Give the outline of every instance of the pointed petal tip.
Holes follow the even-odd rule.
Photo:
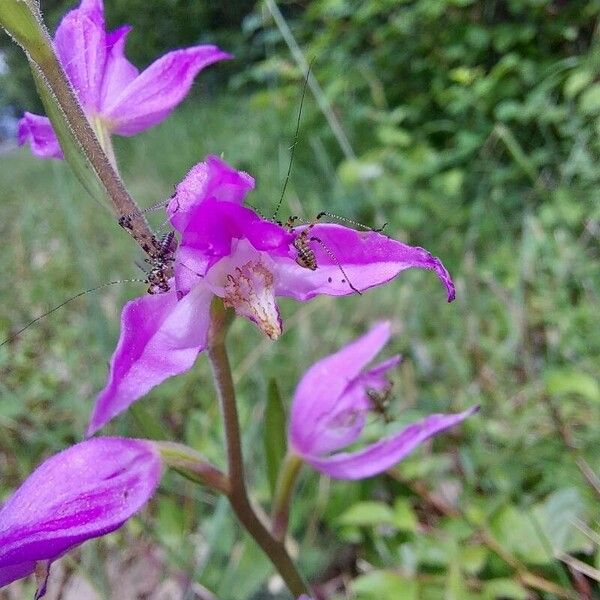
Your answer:
[[[456,288],[450,274],[442,262],[439,258],[430,254],[432,262],[432,269],[436,274],[445,287],[447,295],[447,302],[450,303],[454,301],[456,297]]]

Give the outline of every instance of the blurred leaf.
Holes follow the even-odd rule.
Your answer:
[[[591,543],[576,525],[577,520],[583,518],[585,511],[585,504],[581,495],[576,488],[564,488],[553,493],[541,504],[535,507],[533,513],[546,538],[551,545],[553,553],[559,552],[572,553],[591,550]]]
[[[460,560],[457,553],[455,553],[450,563],[447,578],[445,589],[445,600],[467,600],[467,588],[460,566]]]
[[[338,522],[340,525],[365,526],[375,526],[383,524],[390,525],[394,525],[396,521],[396,515],[390,507],[383,503],[372,501],[364,501],[353,505],[339,517]]]
[[[216,593],[219,598],[228,598],[232,600],[245,600],[251,597],[264,583],[272,572],[272,566],[270,562],[262,552],[257,552],[256,543],[246,537],[243,542],[238,543],[234,551],[229,554],[229,559],[224,569],[222,565],[219,570],[219,581]]]
[[[352,588],[357,600],[418,600],[419,585],[415,580],[401,576],[389,571],[374,571],[358,577],[352,582]]]
[[[482,593],[482,596],[491,600],[497,600],[501,598],[508,600],[527,600],[530,596],[529,591],[516,581],[506,578],[499,578],[484,582]]]
[[[363,181],[367,181],[371,179],[375,179],[383,174],[383,170],[380,164],[374,162],[353,160],[346,160],[339,166],[339,178],[347,185],[352,185]]]
[[[594,84],[586,89],[581,95],[579,99],[579,108],[583,113],[592,115],[600,113],[600,84]]]
[[[462,570],[470,575],[475,575],[482,570],[489,556],[489,550],[483,546],[468,545],[466,546],[461,546],[459,550],[460,564]]]
[[[418,519],[409,499],[399,498],[394,502],[393,515],[394,524],[400,531],[407,531],[416,532],[418,528]]]
[[[493,530],[497,538],[510,550],[527,562],[533,564],[547,564],[553,561],[556,552],[578,552],[590,549],[590,543],[575,525],[576,520],[582,517],[585,505],[578,491],[574,488],[564,488],[553,493],[542,503],[537,504],[530,511],[522,511],[513,506],[506,506],[493,520]]]
[[[560,395],[572,393],[581,395],[588,400],[594,402],[600,402],[600,386],[597,380],[585,373],[571,370],[554,370],[546,373],[544,380],[547,392],[551,395]]]
[[[158,512],[156,520],[156,525],[157,533],[163,543],[172,548],[177,548],[181,542],[182,537],[185,535],[185,519],[183,507],[181,503],[170,497],[160,497],[158,504]]]
[[[513,506],[507,506],[494,517],[492,528],[495,535],[502,543],[508,549],[516,554],[525,561],[534,564],[545,564],[551,560],[545,547],[539,538],[539,535],[527,514],[519,510]]]
[[[269,380],[265,413],[264,434],[265,454],[267,467],[267,471],[271,492],[271,494],[274,494],[282,461],[286,452],[286,417],[285,410],[276,380],[272,378]]]
[[[577,69],[570,74],[564,85],[564,93],[567,98],[572,98],[585,88],[593,79],[593,75],[590,71],[583,69]]]

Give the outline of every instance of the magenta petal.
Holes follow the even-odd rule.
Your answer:
[[[168,53],[154,62],[126,87],[117,98],[112,99],[110,106],[104,107],[103,115],[113,123],[113,132],[123,135],[133,135],[161,122],[188,93],[198,72],[213,63],[230,57],[230,55],[211,45],[193,47]]]
[[[73,547],[88,539],[100,536],[115,530],[140,509],[153,494],[160,478],[161,462],[158,453],[147,441],[118,438],[96,438],[78,444],[48,459],[33,472],[0,509],[0,585],[4,585],[31,572],[36,561],[52,561]]]
[[[337,404],[347,388],[363,369],[376,355],[386,343],[390,335],[390,324],[386,322],[375,326],[366,334],[344,347],[339,351],[316,362],[303,376],[296,389],[291,409],[289,433],[290,443],[297,453],[303,456],[315,454],[321,442],[320,437],[328,425],[331,418],[337,414]]]
[[[17,580],[25,577],[34,572],[36,565],[36,561],[26,561],[19,563],[6,566],[0,566],[0,588],[5,586]]]
[[[187,226],[182,232],[180,248],[192,248],[206,256],[221,258],[230,255],[234,239],[247,239],[256,250],[265,251],[272,255],[288,254],[291,241],[291,236],[285,229],[276,223],[265,220],[250,209],[232,202],[223,202],[211,197],[193,207],[186,216]]]
[[[33,155],[42,158],[55,158],[60,159],[64,158],[58,139],[55,134],[49,119],[45,117],[26,112],[23,117],[19,120],[18,127],[18,144],[23,145],[29,142]]]
[[[104,72],[101,88],[99,102],[100,111],[127,86],[138,76],[139,72],[137,68],[126,59],[124,51],[128,33],[131,31],[131,26],[126,25],[121,27],[114,31],[107,34],[106,38],[107,50]]]
[[[334,478],[351,480],[360,479],[378,474],[393,466],[404,458],[418,446],[429,438],[457,424],[477,411],[479,407],[473,407],[463,412],[456,414],[437,414],[431,415],[407,427],[395,435],[383,439],[361,450],[355,452],[335,454],[329,457],[308,456],[303,454],[303,459],[316,469]]]
[[[93,20],[99,24],[104,25],[104,9],[103,0],[82,0],[77,10],[81,12],[86,14],[89,18]]]
[[[116,349],[112,357],[107,385],[97,398],[87,432],[88,437],[154,387],[169,377],[190,370],[199,352],[205,348],[209,321],[209,310],[212,293],[200,284],[179,302],[175,291],[156,295],[147,295],[128,302],[123,309],[121,320],[121,335]]]
[[[96,111],[99,107],[99,96],[104,75],[107,46],[101,2],[89,2],[83,2],[80,8],[69,12],[63,19],[58,28],[54,39],[54,43],[60,62],[76,92],[80,101],[88,113]]]
[[[317,261],[317,270],[311,271],[297,265],[292,259],[280,259],[278,263],[278,294],[305,301],[320,294],[333,295],[346,295],[354,292],[349,283],[360,291],[387,282],[406,269],[417,268],[433,270],[446,288],[448,301],[452,301],[455,296],[455,289],[451,277],[441,261],[422,248],[410,246],[378,233],[370,231],[361,232],[335,224],[319,224],[312,229],[311,236],[319,239],[322,243],[311,241],[309,246],[314,250]]]
[[[180,231],[184,231],[188,226],[192,215],[196,207],[209,199],[232,202],[242,204],[247,193],[255,187],[254,179],[245,172],[236,170],[216,156],[208,155],[204,162],[196,164],[176,187],[176,191],[167,208],[167,212],[173,226]]]

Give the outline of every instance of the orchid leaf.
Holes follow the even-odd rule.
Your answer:
[[[42,74],[34,63],[30,63],[36,86],[47,115],[60,142],[61,148],[68,163],[85,189],[93,199],[109,209],[106,192],[91,163],[87,158],[68,123],[64,113]]]
[[[271,379],[268,386],[266,412],[265,410],[265,431],[264,438],[267,469],[271,493],[274,493],[282,461],[286,451],[286,432],[285,430],[286,418],[285,410],[277,383],[275,379]]]
[[[5,30],[18,44],[22,46],[29,56],[38,59],[43,53],[48,51],[48,42],[41,21],[41,17],[38,3],[32,0],[3,0],[0,4],[0,24]]]

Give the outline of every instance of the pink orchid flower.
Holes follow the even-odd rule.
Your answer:
[[[124,55],[126,39],[131,27],[123,26],[111,32],[105,30],[103,0],[82,0],[80,7],[65,14],[56,32],[54,46],[62,66],[92,126],[100,137],[112,134],[132,136],[163,121],[188,93],[198,72],[213,63],[231,57],[214,45],[201,45],[169,52],[154,62],[141,73]],[[29,141],[33,155],[43,158],[63,158],[62,150],[48,118],[26,112],[18,127],[18,141],[21,146]]]
[[[283,296],[305,301],[322,294],[336,296],[348,295],[389,281],[402,271],[411,268],[429,269],[435,272],[445,286],[449,302],[454,299],[454,285],[442,262],[422,248],[412,247],[373,231],[360,232],[335,224],[320,224],[290,228],[266,219],[242,204],[246,195],[254,186],[253,178],[232,168],[217,157],[209,156],[206,161],[195,166],[178,186],[167,210],[172,226],[182,235],[176,256],[174,290],[158,295],[146,295],[126,303],[121,318],[121,336],[111,362],[108,383],[97,399],[88,430],[90,435],[166,378],[189,370],[200,352],[206,347],[210,304],[216,295],[228,306],[255,323],[270,339],[277,339],[283,331],[276,296]]]
[[[390,384],[385,374],[400,361],[400,356],[394,356],[366,370],[366,365],[372,361],[391,336],[389,323],[382,323],[375,326],[366,334],[335,353],[320,360],[309,369],[298,384],[293,401],[288,432],[288,439],[291,450],[315,469],[334,478],[353,480],[372,476],[381,473],[403,459],[424,441],[458,423],[475,412],[478,406],[457,414],[433,414],[395,433],[361,449],[349,452],[339,452],[358,440],[365,426],[368,412],[380,410],[374,403],[374,397],[389,390]]]
[[[49,458],[38,467],[13,494],[0,509],[0,588],[31,573],[42,574],[36,599],[44,595],[50,563],[86,540],[104,535],[117,529],[141,508],[153,494],[159,482],[161,471],[160,455],[151,443],[141,440],[118,438],[95,438],[75,445]]]

